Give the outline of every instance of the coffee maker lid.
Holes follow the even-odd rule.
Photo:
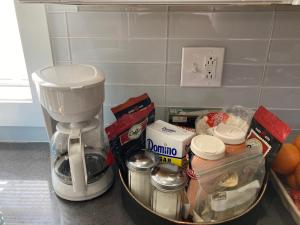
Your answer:
[[[41,71],[36,72],[33,78],[38,84],[45,87],[62,88],[80,88],[88,86],[96,85],[102,82],[104,83],[105,78],[102,72],[97,70],[94,66],[83,64],[70,64],[67,65],[50,66],[40,70]]]

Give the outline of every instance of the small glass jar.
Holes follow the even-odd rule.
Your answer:
[[[159,160],[158,156],[151,152],[147,150],[142,150],[140,151],[139,151],[128,159],[126,163],[128,170],[128,186],[133,195],[140,201],[147,206],[150,206],[151,198],[151,186],[150,177],[151,169],[158,164]]]
[[[184,190],[187,180],[187,178],[182,168],[175,165],[169,164],[161,164],[154,168],[151,173],[151,182],[153,186],[152,198],[151,205],[153,210],[158,213],[162,215],[171,219],[180,220],[181,218],[184,196]]]

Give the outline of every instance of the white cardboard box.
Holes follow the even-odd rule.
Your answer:
[[[169,162],[179,166],[183,166],[190,146],[191,140],[195,135],[195,133],[176,126],[160,120],[158,120],[146,127],[146,148],[151,151],[159,155],[162,162]]]

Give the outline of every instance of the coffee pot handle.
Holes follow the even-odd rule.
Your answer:
[[[82,143],[81,142],[81,134],[80,129],[72,129],[72,130],[69,136],[68,143],[68,150],[70,169],[71,176],[73,187],[73,191],[76,192],[86,192],[87,184],[87,176],[85,158],[84,151],[84,147]]]

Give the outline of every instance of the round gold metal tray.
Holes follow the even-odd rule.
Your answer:
[[[119,169],[119,174],[122,185],[122,199],[124,207],[127,212],[135,223],[141,225],[153,225],[157,224],[172,225],[176,224],[191,225],[227,224],[255,224],[253,220],[259,219],[257,214],[261,211],[259,208],[259,204],[263,197],[266,190],[269,178],[268,172],[264,179],[263,185],[259,193],[257,198],[253,204],[249,208],[239,215],[226,220],[215,222],[205,222],[197,223],[189,221],[179,221],[167,218],[155,212],[147,207],[136,198],[130,191],[127,186],[124,177]]]

